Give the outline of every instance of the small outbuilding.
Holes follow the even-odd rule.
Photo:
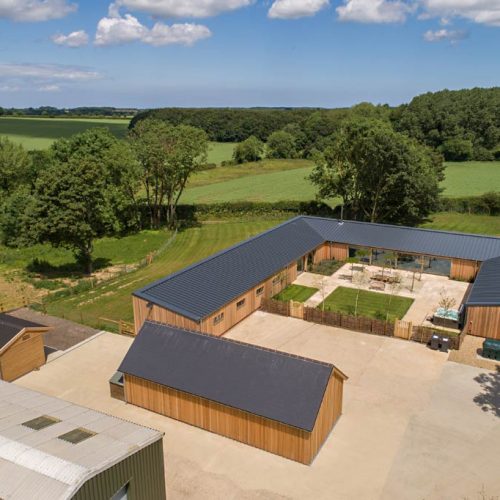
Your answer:
[[[162,433],[80,406],[21,387],[15,384],[0,381],[0,498],[12,500],[96,500],[105,499],[164,500],[166,496],[162,438]]]
[[[306,464],[310,464],[329,435],[342,412],[343,383],[347,377],[332,364],[322,362],[210,335],[146,321],[119,368],[123,375],[125,401],[130,403],[281,456]]]
[[[12,381],[44,365],[46,360],[44,345],[43,334],[52,328],[39,324],[35,323],[6,314],[0,314],[0,380]]]

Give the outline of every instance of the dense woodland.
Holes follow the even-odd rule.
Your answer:
[[[325,138],[337,132],[344,121],[359,117],[380,119],[392,124],[395,130],[416,139],[442,153],[445,159],[451,161],[484,160],[500,159],[500,88],[484,89],[478,89],[429,93],[414,98],[410,103],[394,108],[363,103],[348,109],[276,108],[248,109],[224,109],[216,108],[194,109],[169,108],[146,111],[135,116],[131,123],[131,129],[140,121],[151,116],[175,125],[184,124],[204,129],[210,140],[222,142],[239,142],[253,136],[266,143],[272,134],[288,127],[297,142],[296,156],[309,157],[314,149],[322,149]]]
[[[138,110],[134,108],[94,107],[62,108],[58,108],[50,106],[44,106],[35,108],[31,107],[27,108],[4,108],[0,107],[0,116],[53,117],[69,117],[73,118],[78,117],[129,117],[136,114]]]

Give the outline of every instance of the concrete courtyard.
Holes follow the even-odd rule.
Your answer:
[[[431,351],[422,345],[401,340],[367,335],[257,312],[228,332],[227,337],[333,362],[351,378],[345,383],[343,415],[312,465],[308,467],[110,398],[108,380],[116,369],[133,339],[107,333],[99,334],[15,383],[130,420],[165,432],[164,445],[168,498],[173,499],[364,499],[415,499],[480,499],[479,493],[483,488],[490,499],[500,496],[500,374],[447,361],[447,354]]]
[[[317,306],[338,287],[359,288],[377,293],[394,294],[399,296],[411,298],[415,300],[406,314],[402,319],[416,325],[433,326],[426,318],[432,317],[438,306],[442,294],[455,300],[454,309],[458,309],[469,287],[469,283],[452,280],[445,276],[426,274],[419,275],[405,270],[384,270],[385,274],[397,274],[401,279],[401,283],[391,291],[390,286],[386,286],[384,291],[371,290],[369,282],[363,285],[356,284],[356,276],[361,273],[362,268],[369,277],[382,272],[382,268],[377,266],[362,265],[354,265],[354,273],[351,269],[351,264],[346,264],[330,276],[326,276],[305,272],[299,275],[295,284],[316,288],[320,290],[307,301],[305,305],[313,307]]]

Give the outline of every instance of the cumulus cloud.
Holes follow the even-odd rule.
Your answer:
[[[62,18],[71,13],[77,11],[77,5],[73,3],[69,3],[65,0],[0,0],[0,18],[5,18],[16,21],[25,22],[36,22]]]
[[[66,46],[73,48],[84,46],[88,44],[89,38],[88,34],[85,31],[81,30],[70,33],[71,34],[66,35],[62,34],[57,34],[52,36],[52,40],[55,44],[59,45]]]
[[[424,14],[430,17],[441,17],[445,18],[462,17],[473,21],[477,23],[495,26],[500,26],[500,2],[497,0],[420,0]]]
[[[118,0],[114,3],[119,7],[125,7],[132,11],[137,11],[147,13],[154,16],[166,18],[175,17],[193,17],[198,18],[214,16],[223,12],[230,11],[249,6],[255,1],[253,0],[152,0]]]
[[[468,37],[468,32],[460,30],[456,30],[440,29],[441,30],[434,31],[430,30],[424,33],[423,38],[428,42],[438,42],[447,41],[454,44]]]
[[[46,84],[48,85],[43,85],[37,89],[41,92],[57,92],[60,90],[60,86],[55,84]]]
[[[282,19],[294,19],[312,16],[322,9],[329,5],[329,0],[275,0],[268,13],[268,17]]]
[[[207,38],[211,36],[211,32],[206,26],[188,23],[168,25],[158,22],[150,29],[140,23],[138,19],[130,14],[120,15],[115,5],[111,5],[109,12],[108,17],[102,18],[98,24],[95,40],[95,44],[99,46],[118,45],[137,41],[156,46],[174,44],[191,45],[200,40]]]
[[[405,21],[407,17],[414,9],[414,5],[400,0],[344,0],[344,4],[336,8],[338,16],[341,21],[349,21],[365,23],[400,23]]]

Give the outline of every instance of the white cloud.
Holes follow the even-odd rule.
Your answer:
[[[28,22],[33,22],[44,21],[61,18],[77,10],[77,5],[73,3],[69,3],[65,0],[0,0],[0,18],[7,18],[15,21]]]
[[[423,38],[428,42],[437,42],[448,41],[452,43],[456,43],[468,37],[468,32],[460,30],[455,30],[439,29],[441,30],[434,31],[430,30],[424,33]]]
[[[55,84],[49,84],[45,85],[43,85],[37,89],[39,90],[37,91],[44,92],[56,92],[60,91],[60,86]]]
[[[230,11],[249,6],[255,1],[253,0],[116,0],[116,5],[120,7],[125,7],[132,11],[138,11],[165,18],[176,17],[195,17],[197,18],[214,16],[223,12]]]
[[[5,91],[19,91],[23,90],[49,92],[59,91],[61,86],[67,86],[99,79],[101,75],[95,71],[80,67],[48,64],[20,64],[0,63],[0,90]]]
[[[406,2],[398,0],[344,0],[344,5],[337,7],[338,18],[342,21],[349,21],[365,23],[400,23],[405,21],[408,15],[414,10],[414,6]]]
[[[500,0],[420,0],[424,13],[430,17],[446,17],[444,18],[460,17],[468,19],[477,23],[495,26],[500,26]]]
[[[67,46],[73,48],[84,46],[88,44],[89,38],[88,34],[85,31],[81,30],[70,33],[71,34],[66,35],[62,34],[57,34],[52,36],[52,40],[55,44],[60,45]]]
[[[192,45],[198,41],[207,38],[211,36],[211,32],[206,26],[188,23],[168,25],[158,22],[150,29],[140,23],[138,19],[129,14],[121,16],[115,6],[111,4],[108,17],[102,18],[98,24],[95,40],[95,44],[99,46],[118,45],[131,42],[138,41],[152,45],[157,46],[172,44]]]
[[[312,16],[322,9],[329,5],[329,0],[275,0],[268,13],[268,17],[272,18],[287,19],[294,19],[304,17]]]
[[[47,80],[76,81],[94,80],[100,78],[99,73],[89,70],[72,66],[57,65],[49,64],[16,64],[0,63],[0,77],[5,78],[17,78]]]

